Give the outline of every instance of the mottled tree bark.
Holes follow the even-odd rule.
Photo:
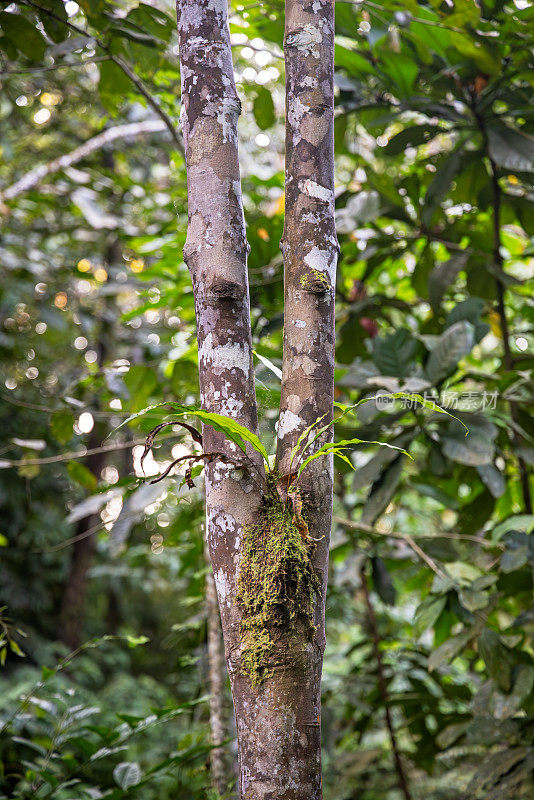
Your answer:
[[[210,752],[210,768],[212,785],[221,795],[226,789],[229,781],[224,747],[220,746],[229,736],[225,710],[225,673],[224,652],[221,626],[216,587],[212,571],[208,569],[205,583],[207,627],[207,647],[208,677],[210,697],[210,721],[211,743],[214,747]],[[206,551],[206,558],[209,559],[209,555]]]
[[[290,472],[291,453],[301,433],[321,417],[323,426],[332,419],[335,331],[334,322],[335,280],[338,251],[334,215],[333,92],[334,0],[286,0],[285,41],[286,93],[286,198],[283,242],[285,295],[283,369],[280,417],[278,431],[277,465],[282,476]],[[302,474],[300,486],[311,536],[317,540],[313,561],[322,589],[315,608],[316,631],[313,643],[294,682],[299,686],[300,708],[297,718],[302,724],[295,729],[294,754],[298,758],[300,743],[302,790],[287,797],[314,798],[322,797],[320,782],[320,682],[325,641],[325,604],[332,509],[333,481],[332,456],[315,459]],[[332,439],[330,428],[316,442],[316,448]]]
[[[257,414],[254,384],[246,260],[247,252],[241,197],[237,139],[237,121],[240,109],[234,81],[227,17],[227,0],[177,0],[182,86],[182,124],[186,149],[189,219],[184,256],[192,276],[197,320],[201,401],[204,408],[231,417],[257,433]],[[207,540],[216,585],[237,725],[241,800],[318,800],[321,796],[320,719],[320,680],[324,642],[324,606],[332,498],[332,471],[329,459],[318,459],[303,478],[302,489],[311,535],[318,540],[313,560],[323,588],[315,609],[316,631],[312,641],[298,626],[277,639],[268,657],[269,676],[255,689],[241,667],[240,610],[235,594],[245,528],[257,522],[264,493],[263,468],[255,451],[239,469],[228,463],[215,462],[207,465],[206,484]],[[284,370],[277,464],[282,474],[289,472],[289,451],[304,428],[324,414],[332,418],[335,272],[337,252],[333,215],[333,2],[290,0],[287,5],[286,56],[288,99],[286,201],[286,224],[283,246],[286,268]],[[207,425],[204,431],[204,450],[222,452],[235,461],[239,455],[231,444]]]

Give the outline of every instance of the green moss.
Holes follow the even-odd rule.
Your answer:
[[[253,686],[258,686],[271,672],[268,659],[273,653],[277,642],[284,642],[296,636],[311,639],[315,629],[313,623],[313,598],[319,587],[310,559],[312,542],[304,540],[293,520],[291,511],[276,499],[269,498],[261,513],[261,522],[245,530],[241,564],[238,579],[238,600],[242,608],[242,618],[240,631],[242,650],[242,671],[250,677]]]
[[[310,270],[302,274],[300,278],[300,285],[306,290],[314,292],[324,292],[330,290],[330,285],[327,276],[322,272],[316,269],[312,268]]]

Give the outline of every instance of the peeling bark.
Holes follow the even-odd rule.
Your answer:
[[[231,417],[257,433],[257,411],[255,397],[246,260],[247,252],[241,196],[236,124],[241,109],[234,82],[227,16],[227,0],[177,0],[182,87],[182,123],[186,152],[189,216],[184,257],[191,273],[196,307],[201,400],[203,407]],[[315,800],[321,799],[320,720],[320,681],[324,643],[324,606],[332,498],[332,461],[317,459],[302,480],[304,507],[311,535],[319,540],[313,561],[323,589],[314,611],[317,628],[312,641],[302,625],[280,632],[266,656],[267,677],[256,689],[243,669],[240,623],[242,612],[235,594],[245,531],[258,522],[265,486],[259,455],[252,451],[240,470],[231,464],[215,462],[206,466],[207,541],[216,585],[236,719],[242,800]],[[277,462],[281,472],[288,471],[290,451],[301,431],[323,414],[332,419],[335,273],[337,254],[333,212],[333,0],[288,0],[286,25],[287,127],[286,222],[283,249],[286,264],[284,370]],[[236,459],[236,447],[208,426],[204,429],[204,449]]]

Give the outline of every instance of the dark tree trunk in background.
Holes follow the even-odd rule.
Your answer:
[[[88,572],[92,564],[96,546],[96,539],[97,533],[89,531],[100,522],[100,516],[93,515],[80,520],[76,526],[75,539],[72,549],[70,568],[62,600],[58,633],[58,638],[72,650],[76,649],[81,643],[84,620],[88,582]],[[88,457],[86,461],[86,466],[96,478],[100,480],[100,473],[104,466],[106,454],[97,452]],[[98,448],[101,444],[101,439],[94,428],[88,439],[88,449]]]

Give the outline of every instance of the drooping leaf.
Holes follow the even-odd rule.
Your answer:
[[[503,169],[521,172],[534,172],[534,136],[503,124],[492,123],[487,129],[488,147],[491,157],[496,164]]]
[[[372,577],[374,589],[382,601],[389,606],[395,604],[397,594],[390,574],[383,560],[378,557],[371,558],[372,570]]]
[[[428,661],[428,671],[432,672],[436,669],[449,663],[463,651],[474,635],[472,630],[467,630],[447,640],[430,654]]]
[[[478,650],[481,657],[484,661],[489,674],[500,688],[506,692],[510,691],[512,684],[512,670],[513,660],[510,652],[502,642],[498,634],[493,630],[486,627],[478,639]]]
[[[69,461],[67,464],[67,470],[70,478],[84,488],[92,492],[96,491],[97,483],[97,479],[93,473],[84,465],[77,461]]]
[[[137,785],[141,780],[142,776],[140,767],[137,762],[121,762],[113,769],[113,777],[117,785],[122,789],[126,791],[131,787]]]
[[[437,125],[423,124],[421,125],[415,125],[407,127],[391,138],[383,151],[386,155],[393,156],[400,154],[408,147],[412,147],[420,145],[429,141],[441,131]]]
[[[407,329],[402,328],[384,338],[380,337],[375,338],[373,344],[373,360],[377,367],[383,375],[390,376],[404,377],[410,374],[410,370],[413,366],[415,357],[420,347],[420,343],[413,337]]]
[[[422,215],[422,220],[425,225],[429,226],[436,211],[439,205],[448,192],[455,177],[461,168],[462,162],[462,154],[460,150],[456,150],[451,153],[439,168],[429,186],[426,192],[423,205]]]
[[[414,628],[417,635],[421,635],[426,630],[432,627],[445,607],[447,602],[446,595],[437,596],[435,595],[428,595],[421,603],[417,609],[415,616]]]
[[[46,43],[40,31],[21,13],[14,13],[3,11],[0,14],[0,27],[8,41],[12,43],[20,52],[32,61],[38,61],[42,59],[44,55],[46,47]]]
[[[253,112],[256,123],[261,130],[266,130],[274,124],[276,118],[273,100],[271,93],[263,86],[258,87],[256,96],[253,103]]]
[[[435,311],[438,311],[443,297],[448,288],[454,281],[461,270],[465,267],[468,257],[468,253],[456,253],[447,261],[437,264],[430,273],[428,279],[428,290],[430,303]]]
[[[74,416],[70,413],[56,413],[51,415],[50,424],[50,430],[55,439],[61,444],[65,444],[72,438],[73,434]]]
[[[474,328],[470,322],[462,320],[447,328],[439,338],[436,345],[432,350],[426,366],[426,373],[430,381],[435,384],[453,372],[462,358],[470,353],[474,344]]]

